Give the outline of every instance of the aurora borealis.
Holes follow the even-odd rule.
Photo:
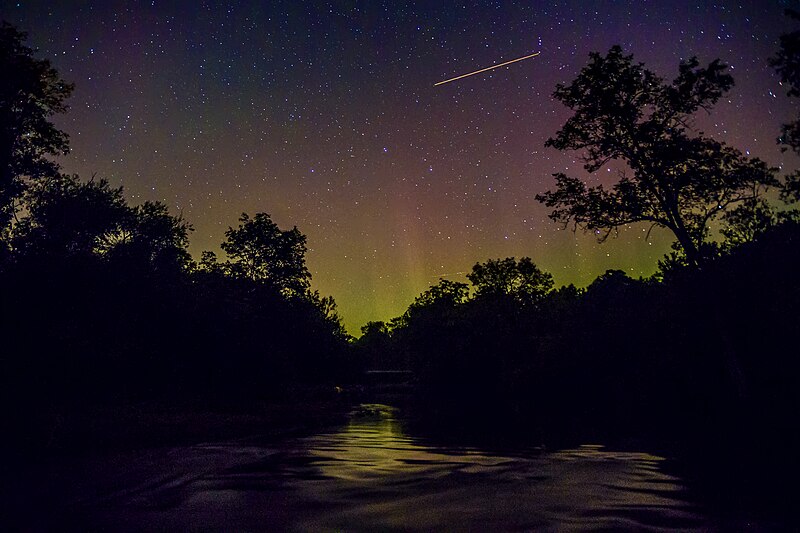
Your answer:
[[[123,185],[132,204],[159,199],[194,224],[191,249],[196,258],[205,249],[217,251],[225,230],[243,213],[268,212],[283,229],[296,225],[309,239],[308,263],[316,290],[334,296],[350,333],[369,320],[384,320],[402,313],[415,296],[442,277],[458,280],[477,261],[506,256],[529,256],[561,284],[585,285],[608,268],[624,269],[632,276],[650,275],[669,244],[668,235],[655,231],[647,243],[644,227],[634,226],[602,245],[591,236],[565,230],[547,218],[547,211],[533,196],[553,186],[552,172],[584,173],[577,154],[563,154],[543,146],[570,115],[550,96],[556,84],[572,80],[594,50],[604,53],[615,43],[666,79],[676,76],[678,62],[696,54],[704,64],[718,57],[729,64],[737,85],[709,116],[699,118],[697,128],[775,166],[794,168],[796,161],[774,143],[780,128],[797,110],[766,61],[778,48],[778,35],[794,28],[782,11],[798,2],[655,2],[395,2],[335,1],[151,2],[86,0],[69,2],[25,1],[5,4],[0,15],[31,35],[29,40],[76,88],[69,113],[56,121],[71,137],[72,153],[61,162],[65,172],[106,177],[115,185]],[[539,51],[538,57],[436,87],[435,83],[491,64]],[[588,181],[602,181],[617,169],[603,169]]]

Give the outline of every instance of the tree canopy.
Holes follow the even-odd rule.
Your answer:
[[[775,56],[769,59],[769,63],[777,72],[780,76],[782,81],[788,85],[788,96],[795,98],[800,96],[800,29],[781,35],[779,51]],[[786,149],[790,149],[800,155],[800,118],[796,118],[783,126],[778,142]],[[795,172],[787,177],[782,194],[783,198],[790,201],[800,201],[800,173]],[[800,13],[787,8],[786,15],[795,21],[800,21]]]
[[[267,213],[257,213],[252,219],[244,212],[239,219],[240,225],[236,228],[231,227],[225,232],[226,240],[221,246],[230,259],[229,268],[232,275],[271,284],[287,295],[303,295],[309,290],[311,276],[305,264],[306,238],[295,226],[290,230],[280,230]]]
[[[465,302],[469,294],[469,289],[466,284],[441,278],[437,284],[432,286],[417,297],[411,305],[415,309],[437,304],[445,304],[450,306],[454,306]]]
[[[554,282],[551,274],[542,271],[532,261],[529,257],[524,257],[517,261],[512,257],[503,259],[489,260],[484,263],[478,263],[473,266],[472,272],[466,276],[475,287],[477,296],[510,296],[523,303],[534,301],[540,299],[553,289]]]
[[[114,246],[111,250],[114,257],[149,266],[157,270],[172,270],[186,268],[192,259],[188,251],[189,234],[193,227],[180,216],[170,215],[167,206],[159,202],[147,201],[139,206],[129,208],[114,237]]]
[[[774,170],[758,159],[745,157],[741,152],[694,130],[693,116],[700,110],[708,111],[733,85],[733,79],[719,59],[702,68],[695,57],[681,63],[677,77],[669,84],[614,45],[605,56],[592,52],[588,64],[571,84],[557,86],[553,96],[575,112],[546,145],[562,150],[583,151],[586,171],[596,172],[613,160],[622,160],[630,169],[609,189],[601,185],[590,187],[580,179],[561,173],[555,174],[556,189],[536,196],[537,200],[554,209],[549,216],[554,220],[599,232],[601,240],[620,227],[630,223],[643,222],[670,229],[689,262],[698,263],[709,231],[709,223],[733,206],[760,196],[767,187],[779,185]]]
[[[157,269],[181,270],[191,261],[188,249],[188,235],[192,228],[181,216],[171,216],[163,203],[149,201],[139,206],[130,207],[125,200],[122,187],[114,188],[104,179],[83,182],[76,176],[58,175],[35,183],[25,193],[24,204],[26,213],[13,228],[11,242],[12,248],[18,257],[43,257],[49,259],[92,256]]]
[[[82,255],[86,256],[110,249],[114,244],[115,237],[128,214],[128,207],[121,188],[113,188],[105,179],[82,182],[75,176],[60,175],[37,184],[26,192],[25,206],[28,213],[14,228],[12,246],[19,253],[26,256],[68,257]]]
[[[48,60],[39,60],[34,57],[35,50],[25,45],[26,35],[4,21],[0,25],[0,133],[0,230],[6,230],[15,213],[14,201],[24,190],[23,177],[37,178],[56,175],[59,166],[46,157],[68,153],[68,135],[53,125],[50,119],[54,114],[66,112],[67,108],[64,102],[71,94],[74,85],[64,82]]]

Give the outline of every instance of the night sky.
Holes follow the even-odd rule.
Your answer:
[[[532,197],[553,186],[552,172],[578,173],[592,183],[612,181],[614,170],[587,176],[576,153],[563,154],[542,145],[568,119],[569,111],[550,97],[556,83],[572,81],[593,50],[604,53],[615,43],[667,79],[675,77],[679,60],[696,54],[704,64],[718,57],[730,64],[737,86],[699,125],[704,132],[777,166],[796,164],[774,144],[780,127],[797,110],[765,60],[776,52],[779,34],[795,28],[782,11],[800,3],[771,1],[723,2],[685,1],[462,2],[356,1],[145,2],[104,0],[4,2],[0,15],[31,35],[29,40],[76,88],[69,113],[56,121],[71,137],[72,154],[61,162],[66,172],[106,177],[115,185],[124,185],[129,201],[160,200],[194,224],[191,249],[196,258],[205,249],[218,251],[226,228],[235,224],[240,213],[268,212],[284,230],[296,225],[309,239],[308,263],[316,290],[335,297],[347,327],[353,334],[368,320],[384,320],[402,313],[415,296],[442,277],[460,280],[476,261],[509,256],[529,256],[561,284],[585,285],[608,268],[624,269],[635,277],[653,273],[671,238],[655,231],[647,243],[644,226],[633,226],[603,245],[590,236],[561,229]],[[535,52],[540,56],[437,87],[435,82]]]

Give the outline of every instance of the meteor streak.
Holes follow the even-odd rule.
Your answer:
[[[540,51],[532,54],[521,57],[508,61],[472,72],[449,79],[438,82],[433,85],[435,86],[440,85],[454,81],[470,76],[507,65],[530,58],[540,55]]]

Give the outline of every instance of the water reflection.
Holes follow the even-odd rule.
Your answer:
[[[405,434],[402,423],[397,417],[395,408],[379,404],[365,404],[354,411],[348,424],[336,433],[316,435],[303,441],[303,445],[315,459],[316,465],[325,476],[341,480],[354,480],[368,482],[392,481],[397,476],[433,475],[438,471],[446,472],[472,465],[494,466],[501,460],[468,448],[439,448],[425,445]]]
[[[570,530],[613,529],[679,530],[704,529],[709,525],[687,498],[680,481],[659,469],[660,458],[644,453],[615,452],[591,445],[555,452],[531,450],[497,453],[477,449],[433,446],[406,434],[395,408],[373,404],[355,409],[348,424],[335,431],[269,445],[230,443],[176,449],[150,466],[154,477],[94,504],[105,516],[94,516],[91,524],[119,529],[132,528],[238,530],[518,530],[549,529]]]
[[[697,510],[684,499],[685,493],[679,480],[658,470],[661,458],[644,453],[612,452],[594,444],[552,453],[528,450],[500,454],[468,448],[433,447],[405,434],[393,408],[380,405],[365,405],[355,412],[348,425],[336,433],[317,435],[304,440],[303,444],[321,475],[314,495],[328,502],[335,502],[335,512],[323,517],[316,517],[312,524],[332,529],[359,527],[380,529],[411,528],[421,530],[448,529],[508,530],[551,528],[585,530],[589,529],[648,528],[663,530],[702,529],[705,524]]]

